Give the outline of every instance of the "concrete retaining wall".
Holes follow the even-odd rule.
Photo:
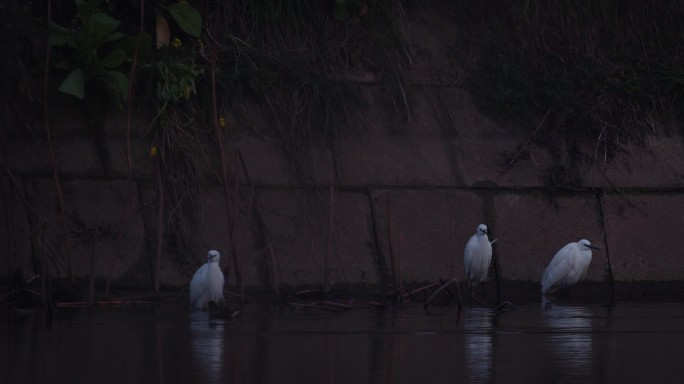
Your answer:
[[[273,132],[267,109],[254,104],[235,105],[226,117],[231,122],[226,140],[234,165],[236,151],[240,149],[255,186],[252,215],[246,215],[247,201],[242,201],[236,227],[236,249],[246,286],[250,291],[267,292],[274,282],[294,287],[321,287],[327,273],[328,283],[340,292],[377,293],[379,285],[391,279],[390,244],[404,282],[415,285],[463,275],[463,247],[479,223],[487,223],[498,242],[494,245],[496,270],[500,282],[538,282],[552,255],[566,243],[586,238],[604,249],[595,253],[587,279],[607,286],[612,278],[617,282],[682,282],[684,278],[684,245],[679,241],[684,225],[684,160],[683,139],[677,126],[661,124],[646,146],[628,147],[610,164],[595,156],[595,145],[587,143],[584,159],[574,165],[580,185],[550,194],[540,174],[556,164],[560,155],[539,147],[529,147],[512,167],[505,164],[526,143],[533,128],[499,125],[478,112],[465,89],[456,86],[461,58],[454,43],[437,38],[449,24],[428,11],[411,16],[413,63],[407,71],[406,101],[409,110],[388,108],[388,89],[371,73],[357,76],[371,81],[358,83],[364,104],[349,117],[349,133],[340,136],[331,152],[333,170],[323,147],[311,146],[299,164],[310,182],[304,188]],[[140,110],[135,121],[133,149],[134,173],[131,215],[124,217],[127,191],[125,117],[112,112],[104,126],[92,126],[74,114],[75,108],[63,99],[53,110],[54,147],[71,233],[67,242],[62,234],[58,203],[46,145],[15,128],[8,129],[6,146],[9,173],[0,176],[4,203],[1,207],[0,243],[15,265],[23,267],[26,278],[39,270],[32,263],[43,251],[35,240],[23,242],[42,222],[55,260],[62,259],[67,246],[75,275],[88,276],[91,266],[101,279],[111,275],[116,285],[143,288],[150,286],[149,267],[156,248],[156,198],[154,161],[146,157],[152,142],[144,133],[153,116]],[[208,249],[219,249],[230,286],[235,284],[234,271],[228,259],[230,247],[222,188],[209,184],[201,191],[199,221],[194,240],[197,249],[180,251],[165,243],[161,275],[163,286],[187,286],[193,269],[202,263]],[[331,170],[335,176],[334,217],[330,227],[328,190]],[[59,269],[58,261],[50,261],[51,270]]]
[[[320,184],[317,190],[301,187],[276,141],[255,137],[251,131],[268,132],[267,126],[240,128],[226,143],[244,153],[247,167],[256,186],[254,205],[259,207],[260,217],[241,215],[236,225],[237,251],[245,283],[250,291],[268,291],[274,281],[293,287],[321,287],[327,255],[328,283],[341,291],[376,293],[381,281],[391,281],[390,241],[403,281],[415,285],[464,274],[462,260],[464,244],[480,222],[487,223],[498,242],[494,245],[498,276],[503,282],[538,281],[554,252],[568,242],[586,238],[604,248],[594,254],[587,280],[608,283],[611,271],[615,281],[681,281],[684,274],[683,247],[677,240],[684,224],[684,194],[679,187],[683,176],[676,172],[682,160],[681,139],[677,134],[657,136],[651,148],[635,148],[632,156],[625,156],[613,164],[581,164],[582,187],[558,192],[551,200],[536,171],[545,166],[543,149],[533,148],[542,155],[522,159],[507,171],[500,165],[504,155],[526,141],[478,114],[463,90],[448,105],[454,116],[454,133],[425,125],[417,128],[390,115],[379,115],[370,97],[367,108],[356,117],[362,136],[342,138],[333,152],[337,177],[334,201],[333,233],[329,238],[329,163],[323,148],[315,148],[306,167]],[[44,220],[52,254],[62,255],[68,244],[75,275],[88,276],[92,261],[95,273],[104,279],[111,274],[116,284],[143,288],[149,285],[149,266],[156,247],[156,196],[152,161],[144,155],[149,144],[144,137],[134,140],[135,175],[131,217],[124,218],[126,194],[124,124],[120,118],[117,127],[106,129],[100,141],[76,134],[80,129],[62,126],[56,153],[71,235],[67,244],[62,236],[58,201],[43,146],[10,141],[9,167],[13,177],[2,176],[4,199],[2,229],[4,249],[13,249]],[[189,254],[169,256],[177,251],[165,246],[161,277],[164,285],[181,286],[187,284],[193,268],[179,266],[177,259],[191,259],[189,266],[200,265],[208,249],[220,249],[230,284],[235,284],[234,272],[228,258],[230,248],[222,187],[208,185],[200,195],[201,209],[196,236],[197,249]],[[30,262],[41,254],[34,240],[22,244],[14,257],[28,275],[35,272]],[[425,103],[425,87],[414,87],[409,94],[411,105]],[[430,110],[415,107],[413,122],[430,120]],[[376,98],[381,91],[375,85],[365,90]],[[249,122],[252,117],[245,113],[233,120]],[[327,251],[328,237],[333,243]]]

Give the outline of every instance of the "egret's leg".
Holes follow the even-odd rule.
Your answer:
[[[471,296],[470,294],[471,300],[470,305],[472,308],[472,301],[473,299],[482,306],[485,307],[487,307],[487,305],[484,301],[484,281],[482,284],[481,282],[483,294],[483,299],[481,300],[475,296],[473,291],[471,288]]]
[[[472,306],[473,300],[474,300],[478,303],[483,306],[486,306],[485,302],[482,300],[481,300],[475,296],[475,288],[471,285],[469,285],[469,306],[473,307]],[[484,284],[483,286],[483,293],[484,291]]]
[[[546,294],[542,294],[542,307],[546,309],[550,309],[552,307],[552,303],[557,300],[554,296],[555,291],[550,291],[552,292],[547,292]]]

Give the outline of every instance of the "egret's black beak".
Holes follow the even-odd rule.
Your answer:
[[[586,247],[596,250],[600,250],[602,249],[598,247],[590,244],[589,245],[585,244]]]

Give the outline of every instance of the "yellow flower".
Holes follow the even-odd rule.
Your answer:
[[[158,152],[158,150],[156,146],[152,146],[149,151],[149,158],[153,158],[157,156]]]
[[[220,117],[219,121],[219,125],[222,127],[226,126],[225,125],[225,121],[224,117]]]
[[[180,39],[178,38],[174,38],[174,40],[172,42],[172,47],[177,49],[181,47],[182,45],[182,43]]]

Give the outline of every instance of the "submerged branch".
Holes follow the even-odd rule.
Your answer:
[[[444,284],[438,289],[425,301],[424,305],[424,309],[427,310],[429,306],[432,301],[440,292],[444,291],[447,287],[453,283],[457,283],[456,284],[458,295],[457,297],[458,301],[458,306],[459,312],[462,307],[461,297],[460,293],[460,289],[458,283],[458,279],[455,277],[451,279],[451,280]]]

